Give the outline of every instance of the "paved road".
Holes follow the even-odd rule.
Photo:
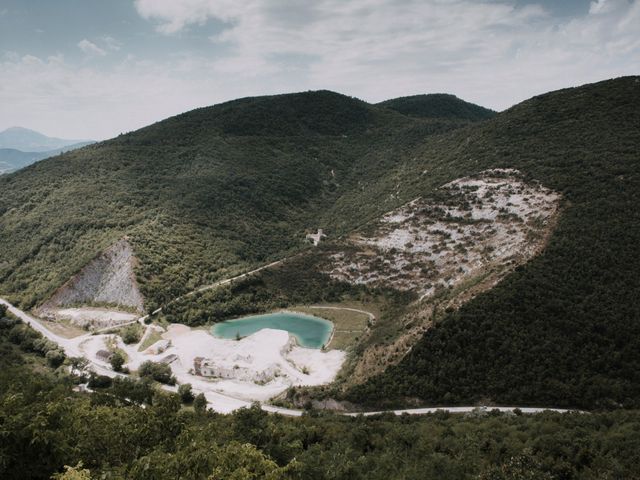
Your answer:
[[[440,411],[446,411],[450,413],[456,413],[487,412],[494,410],[498,410],[502,412],[512,412],[519,409],[523,414],[536,414],[548,411],[561,413],[572,412],[586,413],[581,411],[576,410],[552,408],[538,407],[492,406],[461,406],[457,407],[443,406],[441,407],[433,407],[410,409],[405,409],[386,411],[354,412],[346,413],[343,415],[352,416],[356,416],[360,415],[369,416],[390,413],[397,415],[409,414],[410,415],[421,415],[434,413]]]

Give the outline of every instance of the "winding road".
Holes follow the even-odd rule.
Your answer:
[[[400,415],[406,414],[413,415],[421,415],[434,413],[438,411],[444,411],[461,414],[482,411],[498,410],[502,412],[511,412],[518,410],[525,414],[535,414],[549,411],[564,413],[571,411],[580,412],[575,410],[552,408],[503,406],[497,407],[491,406],[440,406],[436,407],[364,412],[338,412],[347,416],[357,416],[361,415],[368,416],[389,413]],[[34,317],[16,307],[4,299],[0,298],[0,304],[5,305],[10,313],[16,316],[46,337],[60,346],[68,356],[85,356],[80,348],[80,344],[91,336],[91,333],[70,339],[65,338],[56,334],[48,329]],[[251,402],[215,392],[207,391],[205,395],[207,399],[209,408],[221,413],[229,413],[239,408],[249,407]],[[302,416],[305,410],[291,409],[265,404],[260,406],[264,411],[289,416]],[[92,369],[97,373],[111,377],[126,377],[127,375],[113,371],[91,358],[87,358]],[[176,392],[177,387],[164,385],[161,387],[168,391]],[[239,276],[225,281],[226,283],[243,276]],[[242,275],[246,276],[260,270],[260,269]],[[348,309],[364,313],[373,314],[355,309]],[[267,268],[273,264],[261,268]],[[214,288],[213,285],[206,288]]]

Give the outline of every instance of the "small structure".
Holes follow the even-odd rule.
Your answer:
[[[195,375],[202,376],[203,376],[201,368],[202,363],[204,359],[203,357],[195,357],[194,360],[194,371]]]
[[[175,354],[170,354],[160,359],[159,363],[165,364],[169,364],[173,362],[178,359],[178,356]]]
[[[145,350],[143,354],[152,355],[157,355],[162,353],[168,349],[171,345],[171,341],[164,339],[156,342]]]
[[[307,234],[305,238],[313,243],[314,246],[317,246],[324,237],[327,235],[323,233],[323,229],[319,228],[316,234]]]
[[[115,353],[105,350],[98,350],[96,353],[96,358],[99,360],[107,363],[110,362],[114,354]]]
[[[279,368],[275,365],[270,365],[260,371],[241,364],[248,362],[251,363],[253,358],[249,357],[236,356],[234,359],[238,362],[214,362],[213,360],[200,357],[194,358],[194,373],[199,376],[226,379],[231,379],[267,383],[280,374]]]

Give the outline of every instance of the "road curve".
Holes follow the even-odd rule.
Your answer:
[[[536,414],[548,411],[560,413],[574,412],[587,413],[583,411],[555,408],[503,406],[498,407],[490,406],[439,406],[433,407],[377,411],[361,412],[335,412],[343,415],[352,417],[377,415],[391,413],[397,415],[407,414],[412,415],[421,415],[430,414],[441,411],[457,414],[476,412],[487,412],[493,410],[498,410],[502,412],[512,412],[518,410],[525,414]],[[4,299],[0,298],[0,304],[7,306],[9,311],[43,335],[63,348],[68,356],[83,356],[78,345],[91,334],[84,335],[70,340],[58,335],[51,331],[29,314],[19,309]],[[205,392],[208,401],[209,407],[221,413],[229,413],[239,408],[246,408],[252,403],[237,398],[215,392]],[[262,410],[287,416],[302,416],[306,410],[284,408],[266,404],[261,404]],[[91,359],[87,359],[95,372],[112,378],[118,376],[123,377],[127,376],[98,364]],[[178,387],[163,385],[164,390],[175,392]]]
[[[331,306],[327,306],[317,305],[315,306],[311,306],[305,307],[311,309],[320,309],[339,310],[343,310],[350,311],[367,315],[371,321],[375,321],[375,315],[370,312],[364,310],[347,307]]]

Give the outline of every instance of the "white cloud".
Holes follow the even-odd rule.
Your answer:
[[[136,128],[181,111],[238,97],[326,88],[372,101],[417,93],[446,92],[499,110],[542,92],[617,76],[640,73],[640,0],[594,0],[588,12],[569,20],[556,18],[539,6],[516,7],[512,0],[316,0],[312,2],[282,0],[137,0],[135,4],[141,16],[155,23],[170,43],[173,35],[190,28],[189,36],[201,35],[197,27],[212,18],[223,21],[227,27],[212,38],[210,55],[189,53],[157,60],[128,56],[121,63],[73,65],[60,58],[40,58],[10,54],[0,58],[0,124],[35,126],[59,136],[99,138]],[[102,36],[96,44],[84,39],[86,50],[94,55],[110,54],[111,63],[116,61],[119,41]],[[68,127],[68,132],[55,132],[62,124]]]
[[[92,56],[105,56],[107,52],[103,49],[97,46],[97,45],[86,39],[82,39],[77,45],[85,54]]]
[[[243,12],[251,10],[257,2],[253,0],[244,1],[224,0],[180,0],[176,1],[166,0],[135,0],[135,4],[138,11],[145,19],[157,19],[162,22],[158,27],[159,31],[169,34],[178,32],[186,26],[192,24],[202,24],[212,17],[227,20],[233,18]]]
[[[108,71],[101,70],[91,65],[81,66],[68,62],[61,55],[41,58],[30,55],[19,57],[12,55],[0,59],[0,129],[13,125],[21,125],[64,138],[82,138],[103,139],[146,125],[179,112],[213,102],[209,90],[211,82],[189,81],[172,73],[172,68],[179,68],[174,61],[171,65],[134,60],[131,56]],[[198,78],[206,78],[205,73],[199,73]]]
[[[435,91],[449,91],[496,108],[504,108],[531,95],[555,88],[624,74],[637,73],[640,69],[640,0],[598,0],[591,3],[589,13],[562,23],[538,5],[516,7],[511,1],[443,0],[318,0],[312,3],[292,0],[249,0],[242,2],[223,0],[136,0],[136,8],[143,17],[157,22],[160,33],[171,34],[214,18],[226,22],[230,26],[212,39],[231,48],[232,55],[216,60],[216,69],[222,74],[237,77],[235,81],[262,76],[266,81],[291,66],[281,60],[289,56],[308,59],[305,66],[294,70],[298,75],[292,89],[330,88],[374,100],[411,93]]]
[[[107,49],[113,51],[117,51],[121,50],[122,44],[121,42],[110,36],[104,36],[103,35],[102,40],[106,46]]]

